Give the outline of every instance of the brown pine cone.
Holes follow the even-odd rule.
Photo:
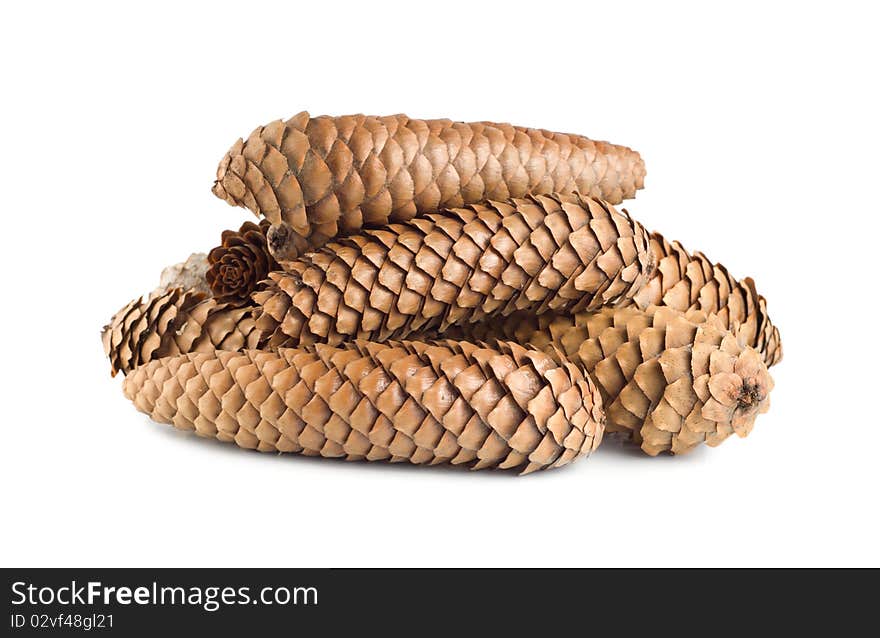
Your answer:
[[[125,374],[155,359],[184,353],[249,348],[257,346],[259,333],[250,307],[237,307],[206,297],[203,292],[189,289],[173,288],[168,290],[158,290],[145,299],[139,298],[132,301],[115,314],[102,333],[103,348],[111,363],[111,373],[115,376],[120,370]]]
[[[759,353],[744,343],[741,336],[728,331],[720,317],[693,309],[684,314],[669,307],[650,306],[646,309],[604,307],[595,312],[534,315],[518,313],[499,321],[477,325],[457,326],[445,333],[452,338],[473,341],[513,340],[555,356],[558,351],[586,372],[601,392],[607,416],[607,431],[627,434],[651,456],[667,451],[677,454],[685,453],[703,443],[715,447],[732,434],[744,437],[751,433],[757,415],[768,410],[773,381]]]
[[[550,193],[580,193],[615,204],[632,197],[642,187],[646,169],[638,153],[628,148],[573,135],[489,122],[465,123],[448,120],[416,120],[400,114],[384,117],[357,115],[337,117],[312,117],[304,111],[283,122],[279,120],[257,128],[246,140],[238,139],[220,163],[212,192],[232,205],[243,206],[272,221],[271,248],[280,261],[292,259],[340,234],[412,219],[419,213],[481,202]]]
[[[260,309],[258,326],[271,347],[324,343],[337,344],[352,338],[383,341],[392,338],[405,338],[423,331],[463,323],[472,323],[524,309],[533,314],[549,311],[572,312],[620,303],[633,295],[654,267],[644,227],[607,204],[577,194],[537,196],[454,208],[335,240],[314,252],[284,263],[285,271],[272,272],[266,288],[253,296]]]
[[[682,312],[697,310],[717,316],[725,328],[733,332],[761,354],[768,367],[776,364],[782,359],[782,347],[779,331],[767,315],[767,302],[756,290],[754,282],[750,277],[738,281],[722,264],[713,263],[701,252],[690,253],[677,241],[669,243],[661,234],[653,232],[650,239],[651,251],[657,258],[657,268],[646,284],[628,302],[644,310],[653,305],[670,307]]]
[[[221,245],[211,250],[208,256],[209,268],[205,275],[214,297],[220,302],[246,306],[250,301],[250,295],[257,290],[270,271],[278,268],[278,264],[269,252],[266,236],[269,225],[268,221],[264,220],[258,225],[248,221],[244,223],[238,231],[224,230],[221,236]]]
[[[604,423],[601,398],[594,384],[571,363],[554,361],[550,355],[509,343],[497,343],[491,348],[449,340],[432,343],[403,341],[381,344],[357,340],[334,347],[323,345],[272,352],[252,349],[186,354],[155,359],[133,371],[122,386],[127,397],[154,420],[251,449],[357,460],[463,465],[475,469],[492,468],[519,469],[524,473],[561,466],[593,451],[601,441]]]

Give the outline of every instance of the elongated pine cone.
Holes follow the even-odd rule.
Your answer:
[[[269,252],[266,235],[269,225],[267,221],[263,220],[258,225],[248,221],[243,224],[238,231],[225,230],[221,236],[221,245],[212,249],[208,255],[209,268],[205,276],[214,297],[220,302],[238,305],[244,305],[250,302],[251,294],[257,290],[261,282],[268,276],[269,272],[278,268],[278,264]]]
[[[110,322],[101,332],[105,353],[111,361],[111,373],[115,376],[120,370],[125,374],[155,359],[189,352],[212,352],[216,350],[235,350],[256,347],[259,335],[250,308],[241,308],[222,303],[199,292],[176,288],[151,294],[146,300],[139,298],[130,302],[114,315]]]
[[[123,385],[125,395],[154,420],[254,449],[363,460],[407,461],[416,464],[465,464],[473,468],[518,468],[525,472],[564,465],[598,447],[604,427],[600,396],[591,382],[571,363],[558,364],[548,355],[513,344],[499,343],[493,349],[451,341],[434,343],[408,342],[380,344],[358,341],[336,348],[322,344],[309,349],[283,349],[277,352],[259,351],[193,353],[153,360],[130,373]]]
[[[642,188],[646,169],[640,155],[631,149],[579,136],[489,122],[465,123],[448,120],[416,120],[403,115],[380,117],[359,115],[311,118],[305,111],[285,121],[278,120],[254,130],[247,140],[239,139],[220,162],[212,192],[232,205],[244,206],[275,224],[279,234],[270,236],[272,251],[279,260],[287,260],[340,234],[399,221],[407,221],[419,213],[491,200],[501,200],[535,194],[578,192],[616,204]]]
[[[773,366],[782,359],[782,346],[778,329],[771,322],[767,312],[766,300],[756,292],[753,279],[747,278],[738,281],[720,264],[713,264],[702,252],[688,253],[679,242],[668,242],[657,232],[651,234],[651,249],[657,260],[657,267],[652,277],[632,298],[631,303],[643,309],[653,305],[662,305],[684,312],[691,310],[700,310],[707,314],[714,314],[726,328],[734,332],[760,353],[768,366]]]
[[[564,196],[539,196],[458,208],[342,238],[285,265],[287,272],[271,272],[272,285],[253,297],[260,307],[258,325],[272,347],[317,343],[337,344],[353,338],[380,340],[406,337],[420,330],[443,329],[452,324],[479,321],[525,309],[530,313],[575,311],[617,304],[631,296],[654,268],[645,230],[636,222],[606,204],[576,195]]]
[[[648,454],[656,455],[667,450],[680,455],[703,443],[715,447],[734,432],[742,438],[752,430],[756,416],[769,408],[769,393],[774,385],[766,365],[754,349],[745,345],[716,318],[694,310],[686,315],[670,308],[650,307],[643,311],[629,306],[568,315],[514,316],[506,320],[450,332],[456,337],[480,340],[511,339],[552,353],[560,350],[568,360],[585,370],[601,391],[606,412],[607,432],[627,432]]]

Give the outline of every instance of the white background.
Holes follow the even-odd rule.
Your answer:
[[[437,3],[371,2],[320,2],[294,8],[255,2],[129,5],[5,3],[0,19],[3,233],[2,360],[2,565],[296,566],[878,565],[878,292],[878,172],[877,19],[865,3],[738,3],[725,10],[713,3]],[[156,286],[161,267],[216,244],[222,228],[236,228],[250,213],[227,206],[210,193],[215,165],[234,140],[259,125],[304,110],[317,114],[388,114],[513,122],[607,139],[639,149],[649,167],[645,190],[625,206],[642,222],[725,264],[737,276],[753,275],[784,338],[785,360],[771,371],[777,382],[770,413],[759,418],[752,436],[679,458],[650,458],[614,443],[567,468],[516,479],[512,474],[348,463],[248,452],[152,424],[126,401],[102,354],[98,330],[125,301]]]

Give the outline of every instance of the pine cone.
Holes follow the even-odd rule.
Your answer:
[[[602,393],[607,418],[606,431],[628,433],[648,454],[655,455],[665,451],[684,453],[704,442],[711,446],[718,445],[733,432],[744,438],[751,430],[757,415],[769,409],[769,393],[774,383],[759,354],[736,338],[717,317],[694,311],[684,314],[666,307],[650,307],[644,311],[630,307],[567,315],[551,314],[537,316],[518,313],[501,322],[459,327],[449,332],[450,337],[492,342],[496,339],[515,339],[520,343],[552,353],[558,348],[574,364],[586,371]]]
[[[275,121],[234,144],[219,165],[213,192],[230,204],[244,206],[265,219],[222,234],[222,245],[210,251],[204,280],[197,255],[166,272],[164,289],[127,304],[103,330],[102,339],[113,373],[125,372],[124,394],[152,418],[247,448],[349,459],[522,469],[523,473],[563,465],[597,448],[605,429],[630,437],[649,454],[686,452],[701,444],[717,445],[732,434],[746,436],[768,404],[773,382],[766,368],[782,358],[780,338],[751,279],[736,280],[724,267],[653,234],[611,207],[643,187],[644,164],[636,151],[578,136],[487,122],[471,123],[360,115],[311,118],[305,111],[285,122]],[[208,285],[213,298],[195,289]]]
[[[236,350],[257,345],[258,336],[251,308],[240,308],[218,302],[200,292],[177,288],[153,293],[145,301],[140,298],[133,300],[113,316],[109,325],[104,327],[102,337],[105,353],[111,361],[111,373],[114,377],[120,370],[126,375],[136,368],[158,358],[185,353],[221,350]]]
[[[266,235],[269,225],[264,219],[259,225],[246,221],[238,231],[224,230],[221,236],[221,245],[211,250],[208,256],[209,268],[206,274],[207,281],[215,298],[220,302],[241,305],[249,304],[252,293],[259,289],[261,282],[266,279],[269,272],[279,267],[269,252]]]
[[[246,141],[239,139],[220,163],[212,192],[232,205],[244,206],[285,231],[271,241],[272,253],[283,262],[340,234],[358,231],[367,224],[376,227],[413,218],[418,213],[475,203],[488,199],[500,200],[534,194],[579,192],[615,204],[634,195],[642,187],[646,168],[638,153],[626,147],[591,140],[584,137],[489,122],[466,123],[443,120],[416,120],[403,115],[377,117],[360,115],[312,118],[304,111],[285,121],[279,120],[255,129]]]
[[[195,353],[155,360],[136,369],[123,383],[125,395],[154,420],[253,449],[362,460],[408,461],[417,464],[465,464],[473,468],[521,468],[523,473],[564,465],[598,447],[603,430],[601,400],[592,383],[570,363],[559,364],[543,353],[504,343],[491,348],[447,341],[430,344],[415,342],[379,344],[358,341],[336,348],[322,344],[310,349],[283,349],[276,352],[259,351]]]
[[[338,344],[352,337],[382,341],[436,328],[441,331],[454,323],[474,322],[524,309],[532,313],[577,311],[618,303],[635,293],[653,266],[645,231],[638,223],[606,204],[576,195],[563,196],[551,195],[482,204],[433,214],[340,239],[285,265],[287,272],[271,272],[272,283],[253,297],[260,306],[258,326],[272,347],[320,343]]]
[[[629,302],[644,310],[652,305],[665,306],[681,311],[697,310],[716,315],[724,327],[736,333],[759,352],[768,366],[773,366],[782,359],[782,349],[779,331],[772,323],[767,313],[766,300],[757,293],[753,280],[748,278],[738,281],[721,264],[713,264],[702,252],[688,253],[679,242],[668,242],[657,232],[651,234],[651,249],[657,260],[657,267],[653,275]]]
[[[760,353],[768,366],[773,366],[782,359],[782,347],[779,332],[768,316],[766,299],[758,294],[751,278],[736,280],[722,264],[714,264],[701,252],[691,254],[678,242],[668,242],[659,233],[653,232],[650,239],[650,252],[656,261],[656,266],[646,282],[629,298],[622,302],[622,306],[632,305],[645,310],[653,306],[664,306],[683,312],[700,311],[707,315],[715,315],[723,326]],[[521,325],[523,331],[533,320],[527,313],[517,313],[508,324],[512,326]],[[449,333],[455,339],[455,333]]]

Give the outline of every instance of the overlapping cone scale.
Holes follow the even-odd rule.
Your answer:
[[[184,353],[220,350],[237,350],[257,345],[259,336],[251,309],[218,302],[199,292],[175,288],[154,292],[145,299],[141,298],[133,300],[116,313],[101,334],[106,356],[110,359],[111,372],[114,376],[120,371],[125,374],[157,358]]]
[[[317,343],[338,344],[354,338],[388,340],[457,324],[478,322],[524,310],[534,314],[550,311],[571,312],[621,303],[635,293],[654,267],[645,230],[627,215],[600,201],[576,195],[530,197],[448,210],[342,238],[285,265],[286,271],[271,272],[271,284],[253,297],[259,306],[258,326],[272,347]]]
[[[221,245],[211,250],[207,257],[209,266],[205,278],[214,298],[220,302],[241,305],[249,304],[251,296],[270,272],[278,268],[278,264],[269,252],[266,233],[270,225],[265,219],[258,224],[249,221],[244,223],[238,231],[225,230],[221,236]]]
[[[701,252],[688,253],[679,242],[669,242],[655,231],[650,238],[651,249],[657,260],[657,267],[653,275],[628,302],[643,309],[653,305],[666,306],[684,312],[696,310],[715,315],[722,324],[759,352],[768,366],[773,366],[782,359],[782,347],[779,332],[770,320],[765,299],[757,293],[752,278],[735,279],[724,266],[712,262]]]
[[[191,353],[157,359],[135,369],[124,381],[124,394],[154,420],[253,449],[372,461],[383,460],[427,464],[449,463],[474,468],[516,468],[525,473],[566,464],[598,447],[604,429],[600,395],[590,380],[569,362],[556,363],[549,355],[511,343],[498,343],[490,349],[465,342],[393,342],[384,344],[356,341],[337,347],[322,345],[274,352],[248,349],[238,352]]]
[[[669,308],[652,306],[644,310],[633,308],[603,308],[595,312],[582,312],[571,315],[552,314],[538,315],[517,314],[503,321],[451,331],[454,336],[478,340],[510,339],[553,353],[560,351],[565,358],[586,371],[602,393],[607,419],[607,431],[628,433],[648,454],[655,455],[663,452],[684,453],[703,443],[716,446],[733,433],[743,437],[752,430],[756,416],[769,408],[769,393],[774,385],[766,365],[757,352],[728,330],[717,317],[693,310],[685,314]]]
[[[616,204],[642,188],[646,169],[640,155],[631,149],[579,136],[490,122],[466,123],[447,120],[420,120],[401,115],[381,117],[359,115],[311,117],[303,111],[286,121],[278,120],[254,130],[246,140],[238,139],[219,164],[213,193],[231,204],[245,207],[276,224],[284,223],[294,236],[281,242],[296,242],[296,254],[318,246],[342,232],[351,233],[368,225],[375,227],[413,218],[415,214],[491,200],[501,200],[533,194],[578,192]]]

